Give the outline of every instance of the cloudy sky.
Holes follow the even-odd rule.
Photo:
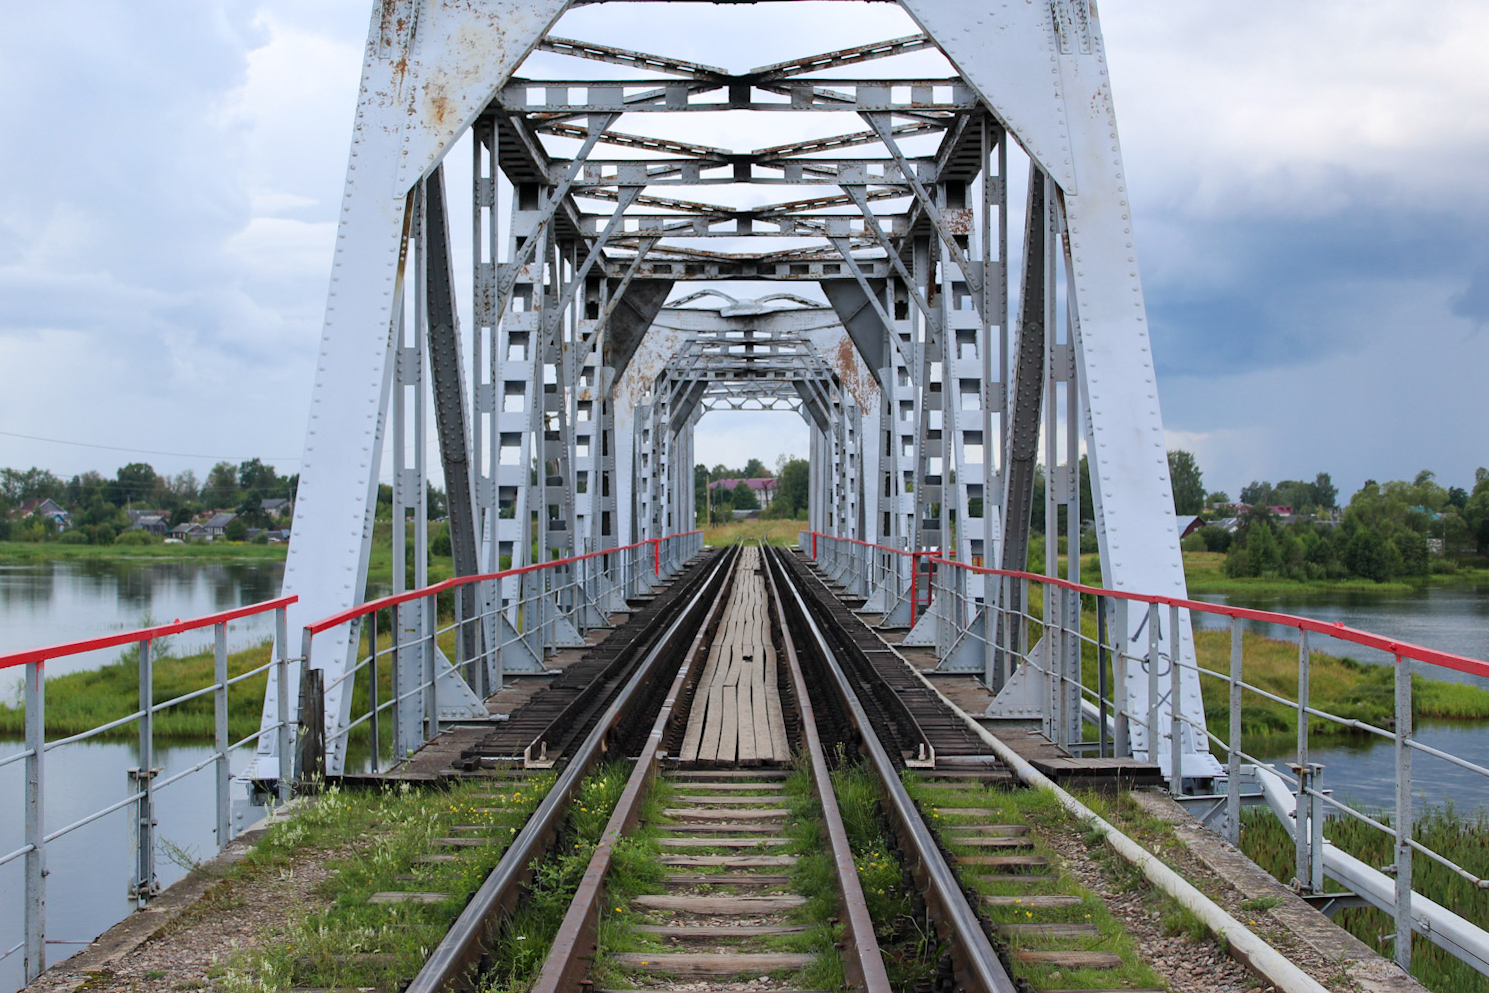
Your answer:
[[[1235,492],[1251,478],[1297,478],[1328,470],[1346,494],[1367,478],[1403,478],[1430,467],[1444,483],[1470,485],[1475,466],[1488,463],[1489,258],[1489,7],[1473,0],[1438,0],[1429,17],[1408,0],[1222,3],[1217,0],[1104,0],[1102,10],[1171,443],[1196,450],[1209,486]],[[293,472],[301,445],[367,20],[368,1],[80,3],[62,1],[11,10],[0,68],[6,153],[0,156],[0,466],[42,465],[64,475],[139,459],[171,472],[260,455]],[[805,435],[788,414],[760,422],[711,414],[700,427],[699,456],[710,463],[804,451]],[[750,7],[674,7],[655,47],[697,58],[740,40]],[[836,46],[827,26],[849,8],[836,3],[797,8],[822,36],[800,31],[800,54]],[[656,28],[594,34],[624,10],[583,9],[590,39],[641,44]],[[851,16],[854,41],[872,39],[899,15],[885,4]],[[723,33],[699,27],[705,17],[735,18]],[[767,22],[750,39],[775,37]]]

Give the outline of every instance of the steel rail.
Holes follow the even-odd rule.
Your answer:
[[[719,588],[681,663],[630,776],[599,841],[562,922],[531,993],[552,993],[580,989],[596,950],[603,884],[612,863],[615,844],[638,824],[644,799],[664,757],[663,740],[678,701],[682,698],[705,646],[711,641],[733,582],[734,563],[730,565],[729,574]]]
[[[891,988],[877,940],[829,772],[805,678],[787,620],[784,602],[773,571],[767,568],[767,580],[802,725],[802,738],[811,762],[814,792],[821,803],[833,860],[840,882],[840,897],[848,926],[845,935],[848,946],[843,957],[846,977],[851,984],[870,993],[887,993]],[[762,542],[761,558],[769,558]]]
[[[636,651],[622,651],[538,733],[533,736],[523,749],[524,766],[540,768],[543,761],[552,762],[561,757],[560,750],[567,734],[573,734],[576,727],[580,727],[615,679],[633,663]],[[660,612],[655,623],[666,624],[674,617],[687,615],[694,607],[694,600],[684,605],[673,603]],[[721,564],[736,557],[736,553],[721,558]],[[558,746],[550,756],[550,745]]]
[[[732,558],[723,555],[681,613],[658,639],[626,684],[576,752],[536,810],[409,985],[404,993],[444,993],[452,989],[470,989],[477,964],[489,951],[500,931],[503,911],[510,911],[516,904],[521,885],[531,877],[531,864],[551,846],[572,798],[590,768],[605,754],[608,735],[624,718],[634,697],[650,682],[661,659],[675,647],[674,643]]]
[[[779,557],[778,550],[769,560],[790,593],[798,620],[814,645],[846,713],[859,732],[864,751],[879,779],[887,801],[885,810],[893,822],[899,841],[913,860],[912,871],[941,922],[950,929],[954,942],[953,967],[960,985],[977,993],[1017,993],[1017,987],[1008,973],[931,832],[899,778],[898,770],[874,731],[843,668]]]

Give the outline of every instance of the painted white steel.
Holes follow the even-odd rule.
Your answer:
[[[485,100],[501,86],[567,4],[564,0],[484,0],[480,3],[443,4],[390,0],[376,5],[371,18],[327,304],[283,589],[300,597],[289,618],[290,630],[360,602],[364,592],[389,387],[393,316],[401,310],[410,188],[437,163]],[[330,671],[325,711],[328,731],[345,726],[350,717],[350,681],[335,681],[352,663],[348,627],[340,626],[325,636],[329,643],[317,651],[317,662]],[[270,680],[261,723],[266,729],[275,723],[277,689]],[[328,772],[340,773],[344,751],[328,755]],[[270,736],[261,737],[260,756],[271,753]],[[297,662],[287,682],[298,686]],[[297,701],[289,700],[292,721]]]

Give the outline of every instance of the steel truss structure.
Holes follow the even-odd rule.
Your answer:
[[[1009,568],[1025,565],[1039,466],[1045,474],[1046,571],[1056,571],[1058,538],[1080,543],[1079,456],[1088,454],[1104,586],[1182,596],[1184,584],[1146,316],[1100,26],[1090,0],[899,0],[916,32],[738,71],[564,36],[560,19],[584,0],[379,0],[372,14],[284,589],[299,596],[290,627],[361,601],[385,442],[394,450],[394,520],[425,520],[425,392],[432,393],[456,570],[463,575],[550,561],[693,527],[693,427],[707,410],[792,407],[811,425],[811,526],[846,537]],[[824,114],[820,135],[744,151],[665,137],[648,115],[734,115]],[[921,618],[908,640],[930,640],[937,611],[966,609],[959,626],[992,625],[981,605],[1008,592],[973,575],[955,601],[911,603],[934,584],[896,582],[865,592],[892,622]],[[465,135],[471,150],[472,300],[458,308],[443,161]],[[1135,611],[1129,641],[1154,647],[1125,677],[1127,706],[1148,712],[1146,668],[1194,658],[1187,619],[1153,637]],[[777,293],[752,301],[690,297],[667,306],[679,282],[815,282],[825,304]],[[952,650],[943,664],[989,672],[1004,713],[1050,697],[1019,665],[970,663]],[[479,713],[478,697],[450,670],[440,677],[442,714]],[[1181,755],[1189,779],[1219,774],[1202,735],[1187,727]],[[423,582],[425,527],[415,527],[415,575],[403,574],[403,529],[395,527],[395,587]],[[350,681],[326,679],[328,740],[349,716]],[[505,579],[484,611],[508,624],[505,605],[532,597],[516,576]],[[1177,705],[1190,720],[1204,722],[1197,680],[1186,670]],[[317,648],[316,666],[354,664],[347,632],[333,648]],[[664,17],[666,3],[636,4],[636,17]],[[1061,646],[1079,673],[1078,642]]]

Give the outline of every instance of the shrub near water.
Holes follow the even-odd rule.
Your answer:
[[[1481,808],[1470,815],[1460,814],[1451,806],[1431,808],[1418,817],[1413,833],[1417,841],[1482,878],[1489,875],[1489,812]],[[1489,927],[1489,895],[1433,860],[1419,854],[1413,860],[1413,888],[1482,928]],[[1292,836],[1269,810],[1253,809],[1243,812],[1241,846],[1245,854],[1284,883],[1292,879],[1295,871],[1295,851]],[[1436,993],[1483,993],[1489,989],[1489,979],[1419,935],[1413,935],[1411,974]],[[1392,838],[1349,816],[1326,819],[1324,835],[1343,850],[1376,867],[1389,865],[1395,861]],[[1341,911],[1334,920],[1385,957],[1393,956],[1394,921],[1375,908],[1352,908]],[[1339,891],[1344,888],[1326,880],[1326,890]],[[1378,816],[1383,823],[1391,825],[1390,816]]]

